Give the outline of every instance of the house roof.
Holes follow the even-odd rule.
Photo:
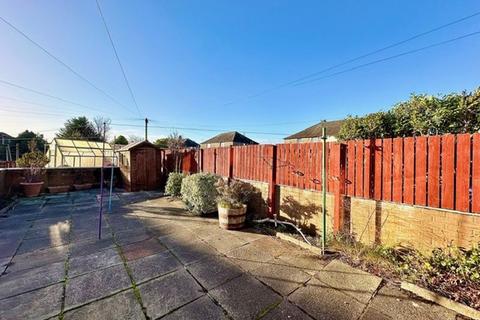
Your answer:
[[[3,132],[0,132],[0,142],[2,138],[7,139],[13,139],[13,137]]]
[[[322,128],[325,127],[327,136],[336,136],[338,133],[343,122],[343,120],[336,120],[334,121],[323,121],[294,134],[284,138],[285,140],[292,139],[313,138],[322,136]]]
[[[144,141],[139,141],[130,143],[124,146],[117,151],[121,152],[124,151],[128,151],[135,148],[140,147],[147,146],[155,148],[157,148],[158,147],[146,140],[142,140]]]
[[[203,144],[220,143],[232,142],[236,143],[249,144],[259,144],[244,135],[243,135],[236,131],[230,131],[232,132],[227,132],[219,134],[201,143]]]
[[[200,146],[198,143],[188,138],[186,138],[184,142],[184,146],[187,148],[196,148]]]

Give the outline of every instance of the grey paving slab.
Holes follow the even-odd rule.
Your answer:
[[[4,298],[30,291],[56,283],[63,281],[65,274],[65,267],[63,262],[59,262],[57,263],[49,264],[41,267],[14,272],[7,273],[0,277],[0,299],[4,299]]]
[[[295,267],[302,268],[306,272],[313,275],[324,268],[330,261],[322,258],[318,255],[306,250],[300,248],[296,248],[290,252],[282,254],[276,258],[284,263]]]
[[[143,303],[146,308],[148,316],[154,319],[158,318],[194,300],[205,294],[202,289],[190,275],[184,270],[179,270],[179,271],[169,274],[163,277],[152,280],[139,286],[139,288]]]
[[[53,236],[49,237],[38,238],[30,239],[24,239],[18,249],[17,254],[21,254],[31,252],[38,250],[42,250],[54,247],[61,246],[68,244],[69,242],[68,236],[61,237]]]
[[[339,290],[353,297],[357,300],[365,304],[370,300],[373,294],[377,289],[381,283],[382,279],[376,276],[354,268],[338,260],[333,260],[323,269],[316,274],[315,277],[332,288]]]
[[[0,319],[4,320],[33,319],[37,320],[46,319],[59,314],[61,310],[61,302],[63,291],[63,284],[57,284],[51,286],[9,298],[0,300]]]
[[[179,246],[171,250],[176,257],[185,265],[187,265],[205,258],[212,255],[218,255],[218,252],[212,247],[206,244],[203,241],[199,240],[195,242],[184,246]]]
[[[200,239],[194,234],[194,233],[188,230],[183,230],[185,231],[171,233],[171,234],[159,237],[158,239],[167,247],[171,249],[176,247],[183,246],[187,246]]]
[[[70,256],[73,257],[87,255],[107,249],[115,246],[112,237],[108,238],[104,238],[100,239],[96,238],[88,240],[82,241],[76,241],[70,245]]]
[[[311,278],[311,276],[300,269],[280,264],[275,260],[272,261],[250,271],[254,276],[277,292],[284,296],[286,296],[301,286]]]
[[[187,268],[191,273],[202,285],[204,288],[211,289],[223,283],[242,274],[243,272],[240,267],[232,262],[227,258],[220,256],[211,256],[206,259],[202,260],[199,262],[189,265]]]
[[[58,262],[63,262],[66,260],[68,252],[68,246],[60,246],[56,247],[50,248],[43,250],[39,250],[23,254],[18,254],[13,257],[11,264],[6,271],[10,272],[16,271],[38,267]]]
[[[434,304],[425,301],[417,297],[412,296],[403,291],[399,288],[389,284],[381,288],[370,303],[363,316],[362,319],[370,319],[374,320],[381,319],[396,319],[400,320],[415,319],[425,319],[434,320],[439,319],[452,320],[456,319],[456,313]]]
[[[286,300],[285,300],[277,306],[271,310],[260,319],[265,320],[278,320],[282,319],[303,320],[311,320],[313,319],[304,312],[294,305]]]
[[[125,245],[122,246],[123,256],[124,254],[125,259],[129,261],[155,254],[163,251],[167,250],[158,240],[154,238],[149,239],[140,241]]]
[[[141,229],[139,230],[131,230],[119,232],[115,232],[115,236],[116,242],[122,245],[126,245],[132,243],[149,239],[153,236],[146,231],[147,230]]]
[[[129,290],[114,295],[114,296],[106,298],[67,312],[63,315],[65,320],[82,320],[86,319],[93,320],[117,320],[121,319],[136,320],[146,319],[145,318],[140,305],[134,295],[133,290]]]
[[[138,259],[128,262],[128,266],[129,266],[132,272],[132,276],[137,284],[153,278],[161,276],[165,274],[173,271],[179,269],[182,265],[169,251],[165,251],[157,254],[151,255]]]
[[[94,271],[100,269],[113,266],[118,264],[122,264],[123,262],[115,247],[114,247],[83,256],[77,256],[70,259],[69,264],[69,271],[68,273],[69,277],[74,277],[78,275]]]
[[[231,315],[236,319],[255,319],[262,315],[272,308],[279,304],[282,300],[281,296],[280,296],[254,278],[248,275],[243,275],[232,280],[210,291],[209,292],[222,307]]]
[[[269,261],[273,260],[274,258],[271,254],[265,253],[258,247],[254,246],[251,243],[232,250],[226,253],[227,256],[233,258],[232,262],[233,261],[246,271],[250,271],[261,266]]]
[[[306,287],[302,287],[290,295],[288,299],[311,316],[316,319],[334,320],[351,319],[358,319],[362,313],[366,306],[355,299],[353,297],[342,292],[334,289],[321,282],[317,278],[312,278],[308,283]]]
[[[65,296],[65,306],[67,310],[77,306],[102,298],[124,289],[131,287],[131,283],[129,278],[123,265],[117,265],[112,267],[92,272],[72,278],[67,281]]]
[[[225,253],[237,248],[238,248],[249,243],[245,240],[240,239],[231,234],[227,233],[223,233],[217,232],[214,233],[208,232],[208,236],[204,236],[203,238],[207,243],[213,247],[218,251],[222,253]]]
[[[6,239],[2,238],[1,240],[0,238],[0,258],[3,258],[12,257],[15,253],[17,249],[20,245],[22,240],[21,238],[13,239]]]
[[[217,305],[207,296],[204,296],[196,300],[167,315],[161,319],[166,320],[210,320],[225,319],[229,319],[222,308]]]

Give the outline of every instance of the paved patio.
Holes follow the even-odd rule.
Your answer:
[[[122,193],[115,196],[113,213],[105,214],[102,223],[102,240],[97,240],[98,206],[95,192],[80,192],[21,201],[6,217],[0,218],[0,319],[47,319],[59,317],[65,319],[330,319],[456,319],[456,314],[443,308],[410,296],[377,277],[352,268],[336,260],[328,261],[283,241],[248,229],[238,232],[222,230],[217,225],[216,220],[186,216],[181,204],[161,197],[156,193]]]

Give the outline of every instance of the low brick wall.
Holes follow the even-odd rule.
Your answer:
[[[101,168],[46,168],[42,178],[44,184],[42,188],[42,193],[48,192],[48,187],[59,186],[71,186],[72,191],[74,183],[91,183],[98,186],[100,180]],[[25,180],[23,179],[25,169],[16,168],[12,169],[0,169],[0,197],[7,197],[15,195],[20,195],[22,191],[20,183]],[[119,169],[115,167],[114,176],[116,186],[122,186],[122,180],[120,174]],[[110,175],[111,169],[105,169],[104,173],[107,180]]]
[[[480,215],[426,207],[415,206],[350,197],[344,197],[345,218],[345,230],[349,231],[358,241],[367,244],[379,243],[390,246],[403,245],[411,246],[425,253],[430,253],[435,247],[444,247],[451,244],[468,248],[480,242]],[[314,234],[322,231],[322,192],[300,189],[282,185],[276,187],[277,210],[280,216],[296,223],[309,233]],[[332,233],[333,222],[334,198],[333,194],[327,193],[327,230]],[[268,193],[268,184],[248,181],[258,188],[263,190],[262,194],[265,204]]]

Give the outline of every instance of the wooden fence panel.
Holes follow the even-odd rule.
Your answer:
[[[363,195],[363,186],[364,162],[364,152],[363,141],[359,140],[358,139],[355,143],[355,193],[354,191],[355,196],[359,196],[362,197]]]
[[[413,137],[404,138],[404,167],[403,178],[404,176],[403,185],[403,202],[407,204],[414,204],[414,183],[415,161],[415,140]]]
[[[383,143],[382,139],[377,139],[374,141],[373,152],[373,156],[372,160],[374,164],[373,181],[373,198],[376,200],[382,200],[382,185],[383,179],[382,175],[383,153]]]
[[[457,156],[456,163],[456,170],[455,205],[455,209],[461,211],[470,212],[470,183],[471,149],[471,134],[457,134],[456,155]]]
[[[441,157],[441,136],[432,136],[428,138],[428,178],[427,182],[428,186],[428,206],[439,208],[440,206],[440,179]]]
[[[415,151],[415,204],[425,206],[427,203],[427,137],[421,136],[416,138]]]
[[[442,135],[441,168],[441,208],[448,209],[454,209],[455,201],[454,194],[455,186],[455,135]]]
[[[355,194],[355,141],[352,140],[347,142],[347,168],[346,175],[347,185],[347,189],[346,193],[350,196],[354,196]]]
[[[394,138],[393,141],[393,189],[392,200],[395,202],[402,202],[403,198],[403,185],[402,187],[403,181],[403,138]]]
[[[473,150],[472,155],[473,155],[472,172],[472,212],[480,213],[480,133],[475,133],[477,134],[473,134],[472,145]]]
[[[364,140],[363,142],[364,156],[364,180],[363,193],[363,197],[368,199],[373,197],[372,188],[372,179],[373,175],[372,168],[372,141],[370,140]]]
[[[323,143],[321,143],[317,142],[316,144],[315,142],[316,154],[317,159],[316,162],[316,185],[315,189],[319,191],[321,191],[323,186],[322,185],[322,176],[323,172],[322,163],[323,147]]]
[[[393,179],[392,172],[393,168],[392,167],[393,163],[392,158],[392,143],[393,143],[391,138],[383,139],[383,148],[382,171],[383,181],[382,196],[382,200],[388,201],[392,201],[392,197]]]

